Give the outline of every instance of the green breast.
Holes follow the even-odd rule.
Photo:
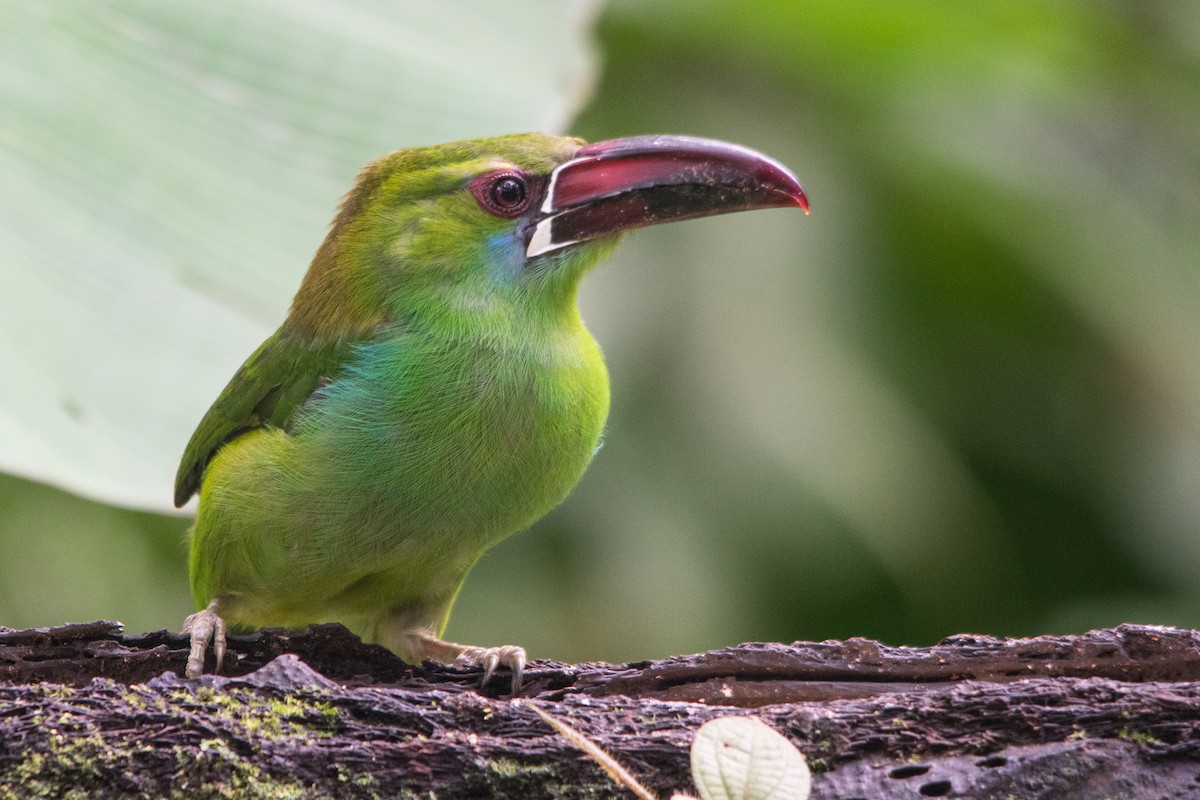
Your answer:
[[[399,530],[451,536],[481,548],[531,524],[560,502],[577,483],[597,447],[608,408],[608,376],[593,339],[581,328],[578,335],[540,350],[406,340],[387,341],[364,349],[358,369],[321,403],[325,406],[297,434],[311,436],[317,462],[324,464],[319,482],[329,482],[331,468],[356,477],[345,489],[365,502],[385,508]]]
[[[580,326],[536,347],[494,347],[401,335],[361,348],[347,371],[310,401],[293,430],[259,430],[235,440],[218,453],[205,477],[200,514],[193,536],[193,583],[197,595],[236,594],[240,600],[230,608],[233,619],[251,624],[298,624],[413,604],[447,604],[471,565],[487,547],[535,522],[565,498],[581,477],[598,445],[610,401],[607,374],[595,340]]]

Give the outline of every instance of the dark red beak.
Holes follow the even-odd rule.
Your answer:
[[[797,178],[779,162],[750,149],[719,141],[692,137],[656,135],[607,140],[582,147],[574,158],[558,167],[549,177],[541,206],[533,219],[526,255],[532,257],[584,241],[639,227],[678,220],[773,207],[798,207],[808,213],[808,201]]]

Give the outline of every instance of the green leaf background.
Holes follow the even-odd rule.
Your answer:
[[[615,401],[604,448],[576,493],[546,520],[488,553],[466,585],[448,633],[458,641],[525,644],[536,658],[625,660],[743,642],[866,635],[915,644],[964,630],[1003,634],[1073,631],[1123,621],[1200,625],[1200,225],[1200,12],[1171,2],[768,2],[625,0],[603,9],[573,3],[3,4],[0,16],[0,465],[18,477],[0,478],[0,624],[20,626],[116,616],[135,629],[174,627],[188,610],[181,518],[163,515],[178,454],[197,419],[238,364],[279,320],[340,196],[361,164],[396,147],[517,130],[569,130],[591,139],[656,131],[715,136],[762,149],[796,169],[813,201],[810,218],[776,210],[665,226],[638,233],[584,285],[583,312],[607,353]],[[586,98],[598,51],[598,86]]]

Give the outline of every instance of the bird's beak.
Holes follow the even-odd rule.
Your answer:
[[[656,135],[615,139],[586,145],[550,175],[540,207],[533,217],[526,254],[529,258],[577,243],[639,227],[666,222],[770,207],[798,207],[808,213],[808,201],[797,178],[781,163],[750,149],[719,141],[693,137]]]

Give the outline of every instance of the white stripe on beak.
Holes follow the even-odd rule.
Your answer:
[[[542,220],[535,226],[526,251],[526,257],[531,258],[545,253],[554,251],[576,243],[580,240],[573,240],[557,242],[553,240],[552,228],[554,221],[554,217],[549,217]]]

